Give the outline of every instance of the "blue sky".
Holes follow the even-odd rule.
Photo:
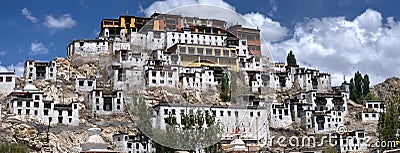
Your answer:
[[[322,0],[262,0],[258,1],[228,0],[168,0],[164,1],[124,0],[117,1],[91,0],[80,0],[76,1],[68,0],[53,1],[49,0],[24,0],[17,3],[10,1],[4,1],[0,10],[0,28],[3,29],[0,45],[0,70],[11,69],[21,69],[22,64],[26,59],[49,60],[55,57],[66,57],[66,48],[70,40],[77,39],[94,39],[99,31],[101,18],[117,18],[128,11],[129,15],[147,15],[152,12],[166,10],[187,4],[212,4],[232,9],[251,21],[262,30],[264,37],[267,41],[264,48],[271,52],[274,60],[283,61],[288,51],[293,50],[298,57],[299,63],[312,67],[316,67],[324,71],[331,72],[335,82],[339,82],[343,77],[352,75],[355,70],[370,74],[374,84],[392,76],[399,76],[400,69],[394,66],[399,64],[400,55],[393,50],[399,46],[396,42],[400,39],[400,31],[396,30],[400,14],[398,8],[400,1],[364,0],[357,1],[349,0],[328,1]],[[381,60],[388,57],[392,60]]]

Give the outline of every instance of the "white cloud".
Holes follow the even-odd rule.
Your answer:
[[[235,8],[231,5],[221,0],[167,0],[163,1],[157,1],[151,4],[148,8],[144,9],[144,12],[146,16],[150,16],[154,13],[156,12],[161,13],[167,12],[173,9],[176,9],[180,7],[186,6],[197,5],[197,4],[204,5],[211,5],[220,7],[232,10],[235,10]],[[200,12],[202,11],[195,11],[191,10],[192,14],[194,12]],[[214,12],[202,12],[204,13],[216,13]],[[183,14],[186,12],[182,12]]]
[[[49,50],[43,43],[39,42],[32,42],[31,45],[31,52],[33,55],[40,54],[45,54],[49,52]]]
[[[269,4],[271,5],[271,9],[268,13],[269,16],[273,17],[278,10],[277,4],[278,5],[276,0],[269,0]]]
[[[7,52],[3,51],[0,51],[0,56],[4,56]]]
[[[400,47],[400,23],[395,21],[393,17],[389,17],[386,24],[383,23],[381,14],[376,10],[368,9],[353,20],[348,20],[343,17],[332,17],[305,19],[303,23],[298,23],[294,29],[293,37],[287,40],[277,43],[272,44],[271,48],[274,59],[284,60],[289,51],[293,50],[299,63],[305,65],[310,65],[332,74],[333,84],[337,85],[343,81],[343,76],[346,76],[347,81],[354,76],[354,72],[359,70],[363,74],[369,74],[372,85],[381,82],[386,78],[400,75],[400,53],[398,50]]]
[[[24,14],[25,18],[26,18],[32,22],[35,23],[37,23],[39,20],[31,14],[31,13],[26,7],[22,9],[21,12],[23,16]]]
[[[0,72],[8,72],[16,70],[15,71],[17,76],[19,76],[19,77],[23,75],[24,69],[24,64],[23,62],[17,63],[15,66],[14,64],[7,66],[3,66],[1,60],[0,62]]]
[[[263,38],[267,41],[271,42],[275,42],[281,40],[286,36],[289,31],[286,27],[281,26],[281,25],[279,22],[275,21],[259,13],[252,13],[254,12],[243,15],[243,17],[246,19],[252,24],[247,26],[254,28],[258,28],[261,29],[261,34]]]
[[[24,63],[22,62],[17,63],[15,66],[14,64],[7,66],[7,70],[9,71],[13,71],[15,70],[16,75],[20,77],[21,76],[23,76],[24,70]]]
[[[7,68],[1,65],[2,62],[0,60],[0,72],[7,72],[8,71]]]
[[[46,27],[58,29],[68,29],[74,27],[76,25],[76,21],[74,20],[70,14],[65,14],[57,18],[52,16],[53,15],[48,15],[46,16],[44,24]]]

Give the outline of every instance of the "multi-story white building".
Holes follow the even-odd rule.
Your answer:
[[[110,77],[112,81],[114,89],[127,89],[126,86],[128,86],[141,85],[143,81],[143,70],[146,63],[149,57],[148,54],[149,53],[136,51],[121,49],[123,50],[115,50],[115,54],[116,54],[118,58],[117,61],[113,62],[112,68],[111,72]]]
[[[89,93],[88,98],[89,102],[87,104],[92,111],[93,114],[99,114],[106,115],[116,113],[123,113],[124,111],[124,96],[122,90],[112,90],[104,88],[96,88]]]
[[[67,49],[67,56],[70,57],[76,54],[85,57],[98,57],[96,56],[102,53],[108,53],[109,49],[109,42],[106,40],[96,39],[94,40],[72,40],[68,46]]]
[[[366,99],[364,108],[360,115],[362,121],[378,121],[379,119],[379,114],[383,112],[385,112],[384,102],[382,101],[367,100]]]
[[[312,90],[307,92],[301,92],[294,95],[292,99],[290,99],[290,106],[294,116],[293,120],[298,123],[300,123],[305,130],[309,133],[324,133],[336,130],[338,126],[343,125],[344,123],[344,116],[348,114],[347,102],[348,98],[348,93],[344,92],[330,93],[327,92],[318,94],[316,90]]]
[[[145,153],[150,152],[148,153],[156,152],[156,151],[151,140],[149,138],[148,141],[141,140],[137,135],[121,134],[116,134],[114,135],[113,136],[113,144],[115,149],[113,150],[118,151],[119,151],[127,153]]]
[[[148,87],[167,86],[173,87],[177,87],[179,83],[179,74],[178,67],[166,67],[162,68],[152,67],[145,71],[145,82]]]
[[[342,134],[338,134],[337,139],[337,143],[336,148],[337,148],[339,152],[343,152],[360,151],[366,151],[368,146],[367,142],[367,137],[364,131],[362,130],[355,130],[357,131],[346,132]]]
[[[301,90],[305,91],[312,90],[316,90],[319,92],[329,92],[331,89],[331,83],[330,74],[326,73],[323,73],[316,69],[312,69],[308,68],[300,67],[297,65],[290,65],[286,66],[282,63],[275,63],[274,72],[270,72],[269,77],[268,75],[269,80],[268,85],[273,88],[284,88],[289,89],[293,87],[296,87]]]
[[[285,127],[289,126],[293,122],[292,120],[290,107],[288,102],[279,103],[275,101],[274,101],[271,106],[271,127],[277,128],[281,127]]]
[[[47,62],[40,62],[33,60],[28,60],[25,62],[24,73],[24,77],[27,82],[31,82],[35,80],[56,80],[57,72],[56,62],[54,60]]]
[[[55,103],[54,101],[44,100],[43,97],[43,92],[39,91],[33,84],[28,84],[21,90],[15,90],[9,94],[7,104],[7,109],[8,113],[20,115],[30,115],[36,117],[45,123],[56,124],[75,125],[73,126],[79,125],[79,113],[78,102],[72,102],[68,104]]]
[[[215,122],[220,124],[222,133],[222,137],[224,142],[223,146],[225,145],[229,145],[235,138],[239,134],[240,138],[250,140],[245,142],[247,146],[257,146],[261,148],[267,144],[269,133],[269,128],[268,117],[271,111],[269,107],[255,106],[234,106],[230,107],[226,106],[214,106],[200,105],[186,106],[183,104],[161,104],[153,107],[154,112],[153,113],[154,118],[153,121],[153,127],[165,130],[167,125],[167,119],[171,115],[175,120],[178,125],[182,126],[182,119],[183,115],[198,115],[202,114],[204,117],[208,115],[215,117]]]
[[[0,92],[9,93],[14,90],[15,86],[15,79],[16,77],[15,72],[0,72]]]

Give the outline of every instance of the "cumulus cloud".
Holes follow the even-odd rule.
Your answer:
[[[0,60],[0,72],[7,72],[8,71],[7,68],[1,65],[2,63]]]
[[[23,75],[24,69],[24,63],[22,62],[20,62],[15,65],[14,64],[7,66],[3,66],[1,60],[0,62],[0,72],[4,72],[15,71],[17,76],[20,77]]]
[[[60,29],[68,29],[74,27],[76,25],[76,21],[74,20],[70,14],[64,14],[64,15],[57,17],[59,18],[54,17],[51,15],[47,15],[45,19],[44,25],[49,28]]]
[[[284,60],[291,49],[295,53],[297,60],[300,64],[317,67],[332,74],[332,82],[337,85],[343,81],[343,76],[347,76],[347,80],[353,76],[355,71],[369,74],[372,84],[378,83],[389,77],[400,75],[400,68],[396,65],[400,65],[400,52],[397,51],[400,46],[400,24],[391,17],[387,18],[385,24],[379,11],[368,9],[353,20],[348,20],[344,17],[332,17],[305,19],[305,21],[296,25],[294,30],[293,37],[287,40],[277,43],[272,44],[271,48],[274,58]]]
[[[144,9],[144,12],[146,16],[150,16],[154,13],[156,12],[161,13],[167,12],[173,9],[179,8],[184,6],[197,5],[197,4],[204,5],[211,5],[220,7],[232,10],[235,10],[235,8],[231,5],[221,0],[166,0],[164,1],[157,1],[151,4],[148,8]],[[193,10],[190,12],[201,12],[199,11],[193,11]],[[214,13],[212,12],[203,12],[206,13]],[[186,13],[184,12],[183,12],[181,13]]]
[[[8,66],[7,65],[7,70],[10,71],[15,71],[16,75],[20,77],[21,76],[23,76],[24,70],[24,63],[22,62],[18,62],[20,63],[14,64],[16,65],[12,64]]]
[[[249,26],[253,28],[257,28],[261,29],[261,34],[265,40],[271,42],[275,42],[281,40],[286,36],[289,31],[286,27],[284,27],[278,22],[271,19],[267,17],[262,14],[258,13],[255,13],[251,12],[253,13],[244,14],[243,17],[248,20],[251,24],[247,26]]]
[[[34,16],[32,14],[26,7],[22,9],[21,12],[23,16],[24,14],[25,18],[26,18],[32,22],[33,23],[37,23],[39,20]]]
[[[49,52],[49,50],[43,43],[39,42],[32,42],[31,45],[31,52],[33,55],[40,54],[45,54]]]

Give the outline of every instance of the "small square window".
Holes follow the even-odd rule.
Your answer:
[[[93,84],[93,82],[92,81],[88,81],[88,86],[92,86]]]
[[[6,77],[6,82],[12,82],[12,77]]]
[[[79,81],[79,86],[84,86],[84,81]]]

